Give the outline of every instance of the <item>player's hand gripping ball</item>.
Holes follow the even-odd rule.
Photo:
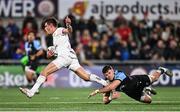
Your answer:
[[[57,56],[57,52],[55,48],[55,46],[49,46],[47,50],[47,53],[48,57]]]

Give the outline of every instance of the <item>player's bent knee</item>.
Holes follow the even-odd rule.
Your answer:
[[[144,103],[150,104],[152,102],[152,98],[148,95],[143,95],[145,96],[142,96],[140,101]]]
[[[112,99],[116,99],[120,98],[120,93],[118,92],[113,92],[112,97]]]
[[[152,100],[148,100],[144,101],[144,103],[149,104],[151,104]]]
[[[156,77],[152,75],[148,75],[150,80],[152,83],[158,80],[157,79]]]
[[[45,76],[47,78],[48,75],[50,75],[47,70],[43,70],[41,73],[41,75]]]
[[[86,81],[90,81],[89,78],[85,78],[82,80]]]
[[[46,77],[47,77],[47,73],[44,69],[41,73],[41,75],[45,76]]]

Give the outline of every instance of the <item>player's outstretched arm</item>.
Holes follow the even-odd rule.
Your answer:
[[[36,60],[34,59],[38,58],[44,54],[43,50],[39,50],[36,54],[32,55],[30,55],[30,59],[32,60]]]
[[[118,99],[120,97],[120,93],[114,90],[112,92],[108,92],[103,94],[103,102],[104,104],[108,104],[113,100]]]
[[[71,19],[67,16],[65,19],[65,23],[66,27],[67,28],[63,29],[63,33],[65,34],[69,34],[73,32],[73,30],[71,24]]]
[[[37,58],[38,57],[39,57],[43,55],[44,53],[42,49],[40,50],[35,54]]]
[[[119,80],[114,80],[113,82],[103,88],[99,89],[96,90],[91,93],[88,97],[89,98],[96,95],[96,94],[100,93],[104,93],[109,92],[116,89],[118,86],[119,84],[120,86],[121,81]]]

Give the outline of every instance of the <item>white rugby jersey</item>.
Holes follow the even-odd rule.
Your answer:
[[[53,36],[53,45],[54,45],[56,50],[58,54],[58,56],[62,56],[66,55],[67,56],[71,56],[72,58],[76,58],[76,56],[75,52],[71,47],[69,38],[68,34],[63,34],[63,32],[62,32],[64,28],[62,27],[58,27],[60,28],[57,28],[55,32],[54,32],[52,36]]]

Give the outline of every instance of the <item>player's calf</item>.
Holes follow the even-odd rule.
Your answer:
[[[91,81],[96,82],[103,85],[104,86],[108,85],[108,83],[107,82],[96,75],[94,74],[89,74],[83,69],[85,68],[80,67],[75,71],[74,71],[77,75],[85,81]]]
[[[171,77],[173,76],[173,75],[172,71],[167,68],[163,67],[159,67],[158,70],[156,70],[153,74],[149,75],[149,77],[151,81],[151,83],[152,83],[158,80],[161,74],[165,74]]]

